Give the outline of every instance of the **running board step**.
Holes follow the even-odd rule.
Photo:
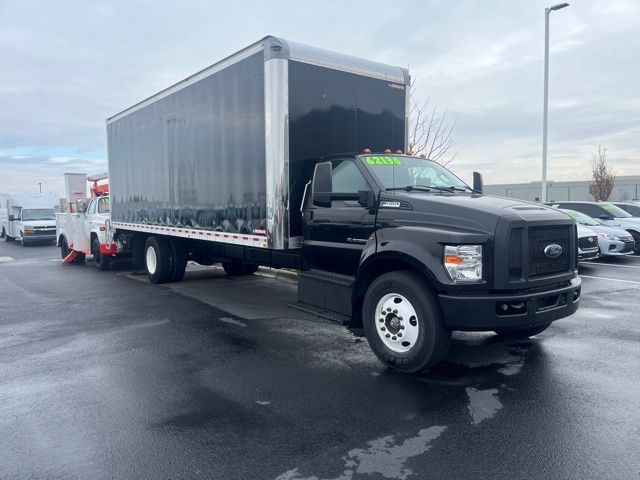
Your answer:
[[[295,309],[314,315],[318,317],[330,320],[344,326],[350,324],[351,318],[348,316],[337,313],[308,304],[301,302],[297,302],[288,304],[289,307]]]
[[[354,277],[321,270],[309,270],[298,273],[298,302],[290,306],[342,324],[349,323],[351,319],[351,300]]]
[[[63,259],[63,263],[73,263],[78,255],[80,254],[80,252],[73,250]]]

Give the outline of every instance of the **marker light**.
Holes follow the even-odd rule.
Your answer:
[[[364,148],[363,151],[365,153],[371,153],[371,150],[368,148]]]
[[[392,153],[391,149],[387,148],[384,150],[384,154],[385,153],[391,154]]]
[[[394,153],[399,154],[403,154],[402,150],[399,149]]]

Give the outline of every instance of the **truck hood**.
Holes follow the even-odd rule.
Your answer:
[[[396,192],[382,192],[381,197],[381,208],[378,214],[378,218],[382,223],[389,217],[394,218],[396,223],[406,223],[416,227],[421,223],[432,226],[492,234],[500,218],[507,218],[511,221],[518,220],[554,221],[561,220],[566,220],[568,224],[574,222],[569,216],[557,210],[540,204],[493,196],[473,194],[436,194],[415,191],[409,192],[400,191]],[[399,207],[386,207],[385,201],[390,205],[394,202],[401,202]]]
[[[56,221],[54,220],[36,220],[32,221],[21,221],[22,228],[27,227],[55,227],[56,225]]]

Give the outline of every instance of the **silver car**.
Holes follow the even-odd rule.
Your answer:
[[[558,201],[546,204],[558,208],[576,210],[589,216],[605,226],[624,229],[634,238],[635,244],[635,254],[640,255],[640,218],[634,217],[624,210],[610,202],[565,201]]]
[[[625,230],[618,228],[609,227],[602,225],[594,219],[580,212],[568,209],[559,209],[576,220],[577,225],[583,226],[596,233],[598,237],[598,244],[600,256],[625,256],[633,254],[635,247],[635,242],[632,236]]]
[[[599,258],[599,252],[598,235],[593,231],[577,223],[578,257],[578,261],[591,260]]]
[[[640,217],[640,203],[630,201],[628,202],[610,202],[612,203],[625,211],[634,217]]]

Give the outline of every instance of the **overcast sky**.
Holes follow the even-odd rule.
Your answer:
[[[107,170],[105,118],[269,34],[336,51],[408,67],[417,81],[417,94],[448,110],[451,119],[457,119],[455,134],[457,156],[451,169],[469,181],[473,170],[481,170],[487,183],[538,181],[541,161],[544,2],[531,0],[455,1],[319,1],[313,2],[179,1],[56,1],[0,0],[0,191],[36,191],[41,181],[45,190],[63,194],[63,173],[67,171],[99,173]],[[576,1],[569,8],[552,13],[549,134],[549,179],[589,179],[589,158],[599,144],[606,146],[611,164],[619,175],[640,174],[640,0]]]

